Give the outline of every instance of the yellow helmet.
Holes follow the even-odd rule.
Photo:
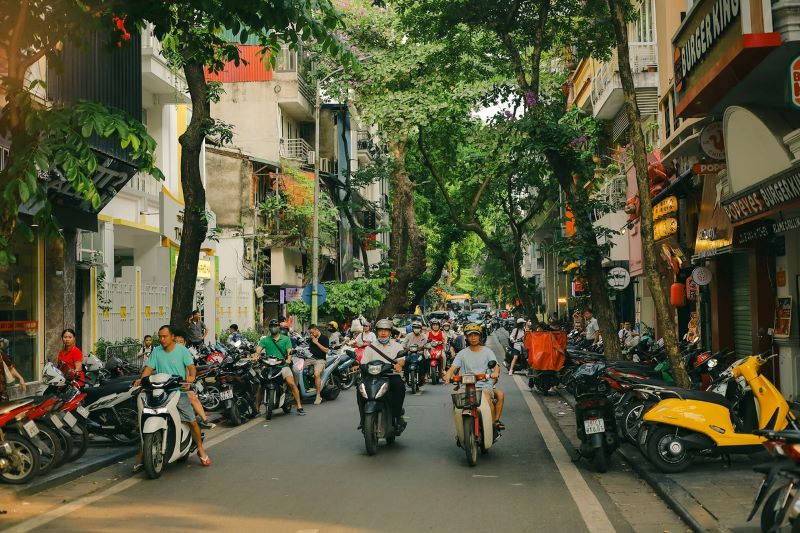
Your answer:
[[[471,323],[467,325],[463,328],[463,332],[465,336],[467,336],[471,333],[473,333],[482,334],[482,330],[481,326],[475,323]]]
[[[329,328],[339,329],[338,328],[338,324],[336,321],[332,321],[328,323]]]

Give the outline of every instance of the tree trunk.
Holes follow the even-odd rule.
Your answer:
[[[442,251],[436,259],[429,277],[417,280],[413,285],[413,295],[409,306],[413,308],[418,305],[429,291],[434,287],[441,277],[443,271],[449,258],[449,254]],[[448,253],[451,247],[449,245],[446,250]]]
[[[389,149],[395,164],[390,183],[392,198],[390,248],[390,260],[395,276],[389,289],[389,293],[379,312],[379,317],[389,317],[401,311],[408,304],[408,291],[412,282],[424,273],[426,266],[426,241],[419,228],[416,218],[414,196],[414,185],[408,175],[405,163],[407,147],[407,139],[389,142]]]
[[[172,324],[183,326],[187,321],[193,308],[200,248],[206,237],[207,229],[205,190],[201,179],[200,160],[205,134],[211,122],[204,68],[202,64],[190,61],[184,65],[184,71],[192,102],[192,116],[186,130],[179,138],[182,150],[181,161],[181,181],[184,199],[184,216],[180,247],[173,286],[172,305],[170,320]],[[214,305],[212,296],[209,300],[209,305]]]
[[[647,166],[646,144],[641,126],[641,119],[636,97],[629,52],[627,29],[623,0],[607,0],[609,6],[618,48],[618,59],[621,82],[624,94],[624,104],[630,125],[632,146],[634,154],[633,158],[640,199],[640,214],[644,268],[649,288],[653,297],[659,330],[662,334],[673,371],[673,375],[677,384],[682,387],[690,387],[691,383],[685,368],[679,349],[676,328],[673,319],[673,311],[670,307],[657,268],[657,257],[654,240],[652,202],[649,193],[649,180]]]

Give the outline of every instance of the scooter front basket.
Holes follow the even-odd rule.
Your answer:
[[[476,391],[475,397],[473,401],[468,403],[466,390],[462,392],[455,392],[451,394],[451,397],[455,408],[460,409],[468,409],[480,406],[483,394],[479,391]]]

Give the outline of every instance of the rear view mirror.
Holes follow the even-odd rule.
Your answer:
[[[494,369],[497,365],[497,361],[493,360],[491,361],[489,361],[488,365],[489,369]]]

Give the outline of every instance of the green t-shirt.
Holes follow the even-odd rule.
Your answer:
[[[265,337],[259,341],[259,345],[264,351],[268,357],[274,357],[280,359],[285,359],[292,348],[292,344],[291,340],[288,336],[281,334],[279,339],[276,340],[270,336]]]
[[[186,368],[191,365],[195,365],[193,359],[188,349],[180,344],[176,344],[171,352],[167,352],[160,346],[154,349],[148,359],[146,366],[153,369],[155,373],[162,373],[180,376],[184,378],[187,376]]]

